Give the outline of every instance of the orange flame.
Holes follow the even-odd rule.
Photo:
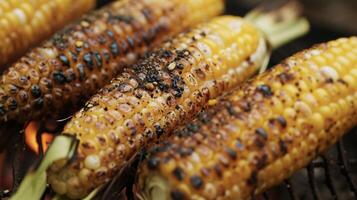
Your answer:
[[[39,126],[37,122],[33,121],[29,123],[25,129],[25,141],[29,148],[37,154],[39,154],[39,145],[36,139],[38,128],[39,130]],[[52,141],[54,137],[53,134],[47,133],[42,133],[41,136],[41,140],[43,149],[43,153],[45,153],[48,148],[49,145]]]

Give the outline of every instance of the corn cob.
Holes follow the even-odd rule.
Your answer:
[[[242,88],[221,99],[213,106],[200,114],[199,118],[176,132],[174,136],[158,147],[154,148],[140,168],[136,186],[138,193],[139,199],[153,199],[157,200],[168,199],[249,199],[253,194],[257,194],[279,183],[288,177],[295,171],[309,163],[317,154],[322,153],[357,123],[357,37],[351,37],[329,42],[312,48],[292,56],[270,71],[257,77],[243,86]]]
[[[62,27],[67,23],[75,19],[95,6],[95,0],[78,0],[74,1],[66,0],[59,0],[55,1],[45,0],[26,1],[20,0],[13,0],[9,1],[3,0],[0,3],[0,58],[1,56],[0,66],[12,61],[25,53],[26,50],[40,42]]]
[[[96,95],[92,97],[83,109],[75,115],[65,127],[63,133],[76,136],[79,142],[76,158],[67,165],[65,160],[59,160],[50,167],[48,173],[48,181],[57,193],[66,195],[72,198],[80,198],[96,187],[110,180],[126,163],[135,153],[143,147],[164,139],[166,134],[177,126],[193,118],[197,112],[207,105],[209,99],[218,97],[255,73],[270,54],[264,35],[255,26],[239,17],[225,16],[216,18],[209,23],[202,25],[191,31],[182,34],[172,40],[165,43],[158,49],[149,54],[136,65],[127,69]]]
[[[107,83],[127,65],[133,63],[137,56],[146,52],[149,47],[155,45],[169,36],[175,34],[192,25],[219,14],[223,8],[223,0],[196,1],[192,0],[175,0],[171,1],[161,0],[125,0],[115,2],[98,11],[84,17],[79,21],[69,26],[39,47],[34,49],[15,63],[2,75],[0,83],[0,122],[5,122],[9,120],[16,120],[20,122],[41,118],[57,118],[69,108],[75,108],[82,102]],[[206,12],[197,12],[205,6]]]
[[[190,32],[181,34],[176,38],[163,44],[159,49],[149,54],[142,61],[130,68],[125,69],[122,73],[96,95],[92,97],[82,110],[76,114],[64,128],[63,133],[75,135],[80,142],[76,159],[70,165],[63,167],[63,161],[56,162],[49,170],[49,182],[54,190],[60,194],[65,194],[72,198],[80,198],[96,187],[108,181],[123,164],[143,146],[156,140],[167,130],[171,130],[182,121],[189,119],[203,107],[210,98],[214,98],[256,72],[268,53],[266,43],[264,38],[257,28],[238,17],[224,16],[215,19],[209,23],[198,27]]]

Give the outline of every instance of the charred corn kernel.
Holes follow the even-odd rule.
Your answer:
[[[346,56],[348,52],[357,48],[357,37],[352,37],[323,44],[297,54],[293,56],[266,73],[258,76],[239,90],[218,100],[217,104],[207,109],[193,122],[178,130],[173,137],[167,139],[164,143],[150,151],[149,155],[139,168],[138,180],[136,186],[138,197],[143,200],[182,199],[249,199],[251,195],[259,193],[289,177],[293,172],[306,165],[319,153],[323,152],[351,128],[357,124],[357,84],[350,84],[357,81],[355,74],[357,67],[357,54]],[[273,106],[277,98],[284,102],[281,93],[287,94],[293,103],[277,109]],[[316,62],[332,55],[326,52],[333,50],[337,52],[329,62]],[[337,72],[332,60],[340,64],[345,63],[343,72]],[[301,81],[305,82],[309,90],[301,90]],[[314,86],[307,84],[308,79],[317,82]],[[256,113],[270,113],[261,115],[259,119],[255,119]],[[286,87],[271,87],[278,82]],[[337,92],[329,92],[331,87],[335,87]]]
[[[211,22],[199,26],[191,31],[179,35],[175,38],[165,43],[158,49],[149,54],[137,64],[131,68],[127,68],[107,86],[89,100],[84,108],[74,116],[64,129],[63,133],[74,135],[80,140],[77,158],[72,163],[60,170],[55,165],[48,171],[49,181],[55,191],[57,191],[57,185],[61,186],[58,191],[62,193],[63,187],[57,182],[66,183],[66,188],[85,188],[83,193],[67,191],[66,195],[72,198],[80,198],[96,187],[106,182],[142,147],[153,143],[166,137],[164,133],[172,130],[178,125],[193,118],[200,109],[207,105],[209,100],[214,98],[237,85],[242,80],[257,72],[265,57],[269,55],[265,39],[258,29],[241,18],[230,16],[216,17]],[[225,56],[235,55],[241,50],[240,46],[251,46],[242,53],[242,57],[233,56],[231,60]],[[73,177],[79,177],[78,186],[67,181]],[[250,42],[239,45],[240,38],[247,38],[249,34]],[[111,162],[115,162],[116,167],[110,167]],[[108,148],[113,149],[109,154]],[[221,42],[216,42],[218,38]],[[229,50],[230,54],[225,54]],[[82,173],[83,169],[87,173]]]
[[[132,63],[140,55],[166,38],[183,30],[199,22],[219,14],[223,8],[223,0],[196,1],[192,0],[175,0],[171,1],[161,0],[122,0],[113,3],[91,14],[85,16],[79,21],[70,25],[39,47],[35,48],[13,65],[0,77],[0,124],[10,120],[15,120],[21,123],[34,119],[49,117],[55,119],[80,105],[84,100],[106,84],[126,66]],[[80,10],[86,10],[93,4],[86,0],[78,0],[74,2],[69,0],[50,1],[46,4],[35,4],[41,11],[36,11],[33,15],[27,17],[32,19],[31,24],[39,28],[33,29],[29,28],[25,33],[36,36],[41,35],[45,28],[43,24],[54,24],[60,18],[68,19],[74,11],[78,15]],[[0,24],[17,27],[12,23],[8,23],[11,17],[14,22],[21,23],[17,18],[27,16],[19,11],[6,13],[6,16],[10,16],[9,20],[0,19]],[[17,30],[14,37],[23,38]],[[201,8],[206,8],[206,12],[200,12]],[[53,12],[62,14],[54,16]],[[61,4],[61,9],[56,8]],[[46,21],[50,18],[51,22]]]
[[[1,38],[0,43],[0,58],[0,65],[3,65],[13,61],[21,56],[30,48],[38,44],[43,40],[49,37],[53,33],[61,28],[69,22],[75,19],[95,6],[95,0],[84,0],[68,1],[70,0],[52,1],[48,0],[44,1],[37,0],[33,1],[10,1],[2,0],[0,4],[0,34]]]

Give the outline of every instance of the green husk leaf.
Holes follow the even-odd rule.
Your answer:
[[[46,187],[46,170],[54,161],[62,159],[68,159],[72,158],[76,151],[78,141],[73,137],[66,135],[61,135],[56,137],[46,153],[44,158],[41,162],[38,168],[32,170],[28,172],[21,184],[18,190],[11,198],[11,200],[21,200],[32,199],[30,200],[40,199],[45,191]]]
[[[272,49],[275,49],[305,34],[309,31],[309,23],[305,18],[301,16],[302,12],[302,7],[298,2],[294,1],[290,1],[284,4],[277,8],[271,9],[268,10],[264,8],[264,4],[246,15],[245,18],[246,19],[254,24],[261,29],[261,31],[266,35],[267,40],[270,44]]]

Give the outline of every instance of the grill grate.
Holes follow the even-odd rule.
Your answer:
[[[251,198],[257,200],[341,200],[348,200],[357,199],[357,148],[355,144],[357,141],[357,127],[341,139],[328,153],[318,157],[306,167],[297,172],[291,177],[278,186],[258,196]],[[7,168],[3,166],[2,171],[0,171],[0,199],[8,198],[18,186],[28,168],[39,160],[42,155],[36,156],[28,150],[22,137],[18,137],[14,146],[7,150],[6,157],[3,161],[3,165],[11,165]],[[271,60],[271,66],[296,52],[312,45],[334,39],[343,36],[347,36],[346,34],[324,29],[313,23],[311,31],[308,35],[279,49],[273,53]],[[134,180],[128,180],[133,178],[135,173],[135,167],[140,159],[133,159],[133,166],[122,172],[99,193],[94,200],[109,199],[133,199],[132,189],[130,187],[120,193],[119,188],[125,188],[124,183],[129,183]],[[245,7],[239,0],[227,0],[227,14],[243,15],[251,8]],[[9,173],[11,173],[11,189],[2,186]],[[41,199],[46,199],[46,197],[53,196],[53,192],[48,188],[45,196]],[[39,152],[43,152],[40,140],[41,136],[38,133]],[[123,181],[125,179],[129,181]]]

